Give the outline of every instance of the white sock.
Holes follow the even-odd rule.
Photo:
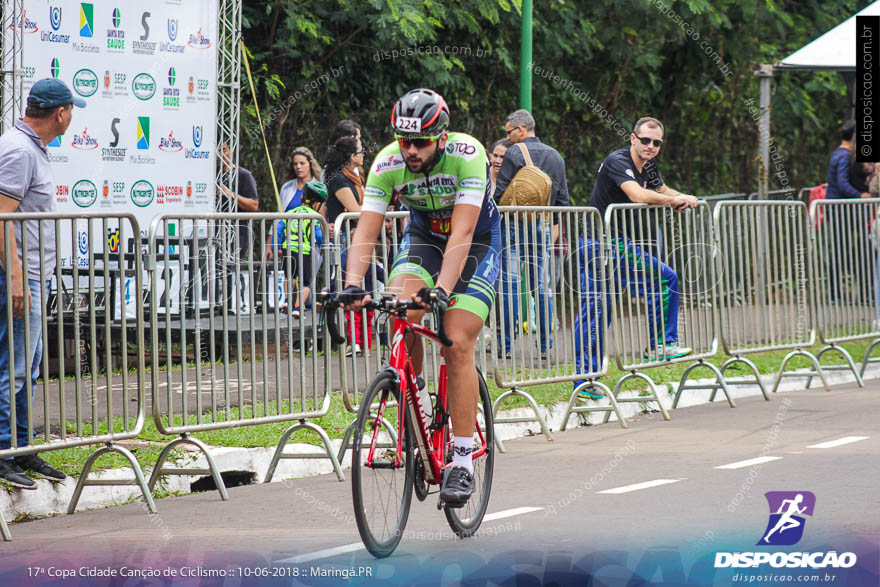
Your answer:
[[[473,459],[472,455],[474,444],[473,436],[454,436],[453,449],[453,467],[458,466],[464,467],[473,475]]]

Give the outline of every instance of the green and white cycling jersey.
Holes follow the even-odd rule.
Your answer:
[[[394,193],[399,194],[400,200],[410,212],[413,224],[425,232],[441,240],[447,240],[450,234],[453,208],[456,204],[474,205],[482,209],[473,235],[478,236],[486,234],[499,223],[499,214],[487,186],[488,162],[484,147],[478,140],[467,134],[451,132],[448,136],[446,147],[440,159],[428,174],[411,172],[407,167],[397,141],[393,142],[381,150],[374,161],[369,173],[362,210],[385,213]]]

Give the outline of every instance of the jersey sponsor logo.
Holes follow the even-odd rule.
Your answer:
[[[448,237],[451,232],[451,227],[452,209],[429,213],[427,216],[431,232],[439,236]]]
[[[385,193],[380,189],[374,186],[367,185],[365,189],[365,197],[382,199],[385,197]]]
[[[377,174],[381,174],[387,171],[395,169],[399,169],[404,166],[405,162],[402,156],[398,155],[391,155],[375,163],[372,172]]]
[[[465,189],[484,190],[486,186],[485,180],[478,178],[463,178],[460,183],[460,188]]]
[[[449,142],[446,147],[446,154],[450,156],[462,158],[467,161],[470,161],[478,155],[480,150],[475,145],[465,142]]]

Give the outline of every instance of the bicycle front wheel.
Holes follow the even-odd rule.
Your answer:
[[[474,457],[473,463],[474,471],[475,492],[463,508],[454,508],[444,507],[444,512],[451,529],[461,538],[466,538],[471,536],[478,530],[487,511],[493,477],[495,452],[494,447],[494,425],[491,400],[486,383],[481,372],[477,369],[479,388],[479,403],[482,413],[478,413],[474,436],[474,451],[481,451],[485,442],[485,452]]]
[[[388,557],[398,546],[408,518],[412,498],[414,467],[412,443],[409,434],[401,432],[400,411],[404,408],[394,376],[388,372],[382,372],[375,377],[363,395],[353,436],[352,469],[352,491],[355,517],[360,535],[367,550],[377,558]],[[397,446],[397,436],[404,434],[399,452]]]

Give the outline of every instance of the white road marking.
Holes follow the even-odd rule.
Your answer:
[[[765,456],[732,463],[714,467],[716,469],[738,469],[748,467],[773,461],[782,459],[784,457],[770,456]]]
[[[832,448],[868,439],[870,437],[858,436],[848,436],[839,439],[813,445],[807,446],[807,448],[822,449]]]
[[[297,564],[331,557],[342,554],[363,550],[365,546],[360,542],[350,544],[332,548],[275,561],[278,564]],[[485,515],[483,521],[488,522],[542,510],[542,507],[521,507]]]
[[[539,507],[521,507],[508,510],[506,510],[485,515],[482,521],[487,522],[510,517],[529,513],[542,510],[545,508]]]
[[[364,549],[363,543],[359,542],[328,549],[275,561],[276,564],[297,564],[310,561],[331,557],[339,554],[343,554]]]
[[[674,483],[684,479],[659,479],[650,481],[624,486],[596,492],[602,494],[620,494],[663,485]]]

